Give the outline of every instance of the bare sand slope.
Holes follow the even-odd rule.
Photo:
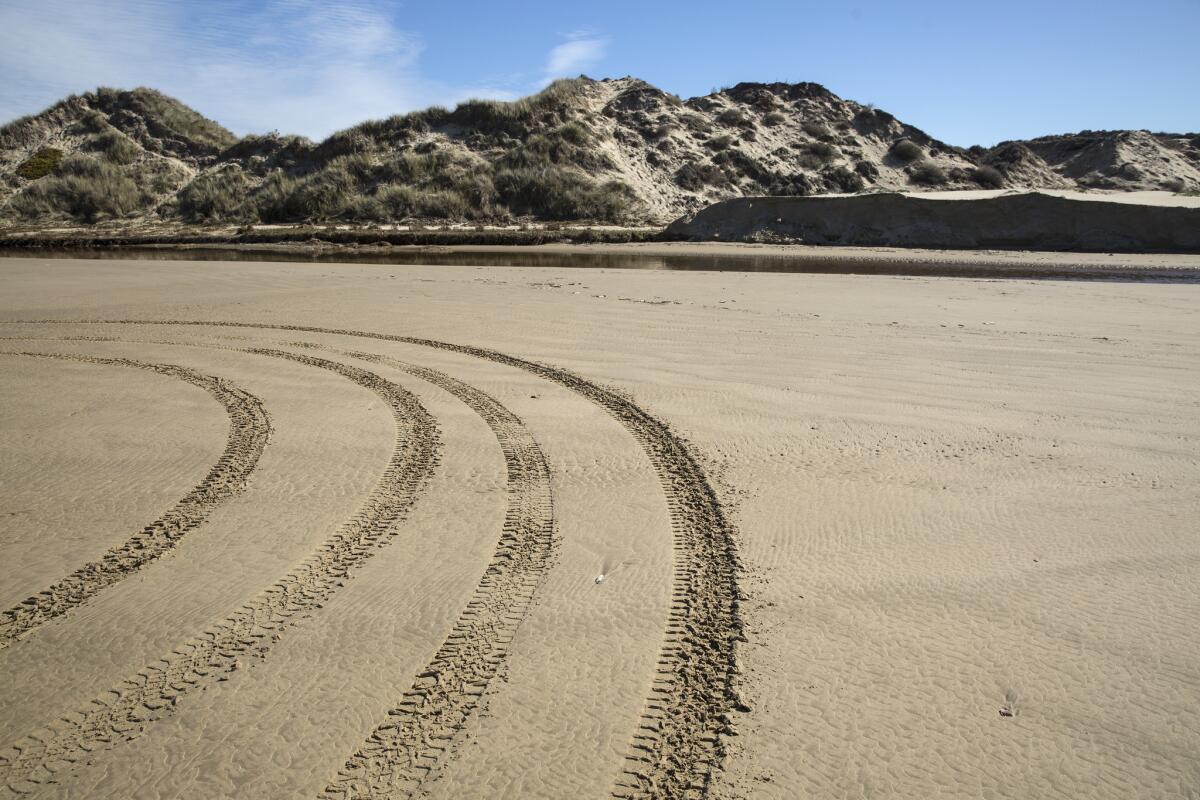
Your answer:
[[[2,259],[4,349],[174,364],[233,382],[262,401],[272,433],[244,489],[217,505],[166,554],[0,650],[0,773],[5,791],[44,797],[688,797],[1188,797],[1200,783],[1200,646],[1192,631],[1200,610],[1200,290],[1194,285],[546,269]],[[103,494],[93,470],[105,469],[131,501],[98,513],[89,528],[81,511],[6,516],[3,579],[15,598],[70,566],[80,529],[92,551],[113,545],[187,491],[221,453],[230,419],[200,388],[138,369],[4,355],[4,441],[19,443],[30,429],[56,453],[80,438],[115,442],[78,461],[20,448],[4,467],[4,496],[35,498],[49,510],[57,493]],[[720,549],[725,523],[708,490],[736,525],[737,556]],[[732,595],[723,570],[735,556],[742,566]],[[98,320],[162,320],[172,324],[79,323]]]

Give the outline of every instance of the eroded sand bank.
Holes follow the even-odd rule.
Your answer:
[[[0,259],[0,349],[170,363],[237,383],[270,412],[271,436],[246,483],[163,555],[0,650],[4,779],[41,797],[317,797],[331,784],[448,797],[607,797],[639,769],[640,742],[665,759],[652,706],[682,702],[672,647],[680,616],[677,575],[695,543],[677,538],[694,498],[645,428],[571,387],[517,365],[419,343],[265,327],[78,323],[82,320],[203,320],[373,332],[470,345],[571,370],[671,426],[696,456],[734,526],[741,565],[736,685],[725,757],[709,788],[713,797],[1185,797],[1200,784],[1200,644],[1192,632],[1200,607],[1200,289],[1197,285],[536,268]],[[230,420],[202,390],[154,374],[91,363],[3,355],[5,480],[3,581],[9,605],[134,534],[196,485],[224,448]],[[330,567],[320,555],[332,538],[390,510],[397,515]],[[418,726],[424,743],[393,737],[395,752],[367,746],[388,719]],[[8,746],[31,734],[51,750],[18,764]],[[105,707],[115,686],[145,704],[116,719]],[[517,421],[500,414],[440,374],[487,396]],[[553,520],[549,550],[536,545],[543,518]],[[414,448],[431,448],[432,462],[403,461]],[[161,658],[179,679],[155,684]],[[252,609],[244,635],[223,632]],[[431,714],[407,714],[406,691]],[[97,733],[79,723],[84,716],[111,725]],[[268,596],[278,582],[290,593],[281,605]],[[531,439],[550,472],[541,479]],[[694,585],[719,590],[719,574]]]

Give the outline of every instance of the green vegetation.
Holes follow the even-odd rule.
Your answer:
[[[16,172],[19,176],[28,180],[36,180],[52,173],[57,169],[63,158],[63,151],[59,149],[50,147],[43,147],[37,151],[28,159],[17,167]]]
[[[578,170],[561,167],[548,167],[540,169],[520,169],[502,170],[496,173],[494,182],[501,201],[515,214],[529,214],[555,220],[584,220],[621,221],[631,212],[635,198],[633,192],[626,184],[618,181],[597,182]]]
[[[17,217],[32,220],[57,219],[70,219],[87,223],[93,223],[104,219],[125,217],[144,207],[147,197],[134,181],[119,167],[108,162],[84,156],[73,156],[62,160],[55,175],[30,185],[11,199],[8,207]]]
[[[264,222],[297,222],[322,219],[335,219],[344,215],[357,195],[357,182],[345,164],[335,164],[323,170],[298,178],[288,177],[278,170],[269,176],[256,198],[259,217]]]
[[[383,216],[377,218],[383,220],[396,220],[412,217],[461,219],[475,216],[477,211],[461,193],[451,190],[421,190],[405,185],[389,185],[381,188],[374,198],[369,198],[367,208],[373,210],[377,204]]]
[[[197,177],[181,191],[178,200],[178,210],[181,218],[188,222],[197,223],[242,222],[257,217],[257,212],[249,201],[249,180],[240,168],[234,166]]]
[[[787,116],[783,113],[776,111],[772,111],[764,115],[763,119],[763,123],[768,126],[776,126],[782,124],[787,120]]]
[[[376,152],[360,152],[336,157],[300,175],[273,170],[255,191],[248,176],[235,168],[199,177],[181,193],[177,211],[184,220],[204,222],[257,220],[288,223],[337,219],[382,222],[416,218],[467,219],[506,218],[513,214],[529,214],[550,219],[588,219],[618,221],[629,215],[634,193],[624,183],[596,181],[585,170],[611,169],[611,161],[593,147],[590,131],[576,123],[565,123],[543,134],[535,134],[491,163],[471,153],[429,146],[382,157]]]

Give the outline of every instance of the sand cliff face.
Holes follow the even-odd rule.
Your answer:
[[[979,248],[1121,252],[1200,252],[1200,207],[1170,206],[1085,200],[1035,193],[1003,195],[967,200],[930,199],[890,193],[853,197],[795,198],[770,197],[734,199],[715,204],[692,216],[679,219],[667,228],[668,235],[686,240],[766,241],[873,246],[898,246],[972,249]]]
[[[194,222],[279,222],[338,219],[379,223],[407,218],[488,220],[513,217],[665,222],[720,200],[754,195],[797,196],[888,190],[999,188],[1195,189],[1200,186],[1200,136],[1139,131],[1089,132],[965,149],[948,145],[878,109],[840,98],[818,84],[746,83],[685,101],[634,78],[558,81],[539,94],[513,103],[471,101],[451,110],[436,108],[358,125],[320,142],[275,134],[238,138],[180,103],[150,90],[102,90],[66,99],[43,113],[0,128],[0,218],[36,223],[63,220],[90,222],[110,218],[177,219]]]

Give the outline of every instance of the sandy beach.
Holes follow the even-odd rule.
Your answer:
[[[802,798],[1194,798],[1200,784],[1200,413],[1200,284],[568,268],[1,258],[0,271],[0,739],[0,794],[53,798],[629,797]],[[828,257],[994,265],[1196,270],[1197,257],[834,250]],[[627,245],[633,252],[712,253],[698,245]]]

